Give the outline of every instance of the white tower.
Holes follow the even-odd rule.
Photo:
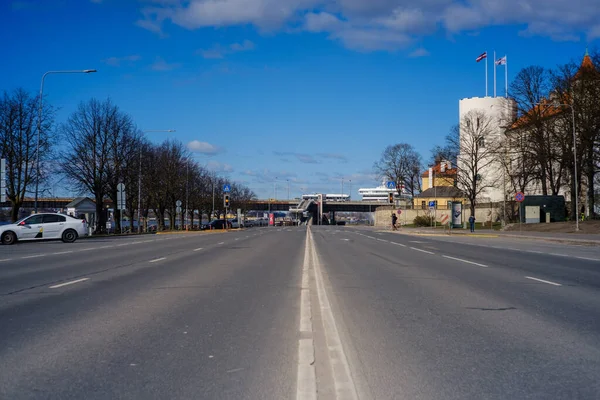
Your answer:
[[[497,141],[503,142],[505,139],[505,129],[513,123],[517,115],[517,107],[516,103],[513,99],[501,97],[476,97],[459,100],[459,125],[463,119],[469,112],[477,110],[483,112],[492,119],[493,129],[488,142]],[[490,201],[495,202],[503,200],[504,191],[502,175],[503,171],[502,165],[498,162],[491,165],[481,171],[482,179],[499,183],[493,188],[488,188],[481,196],[481,201]],[[461,141],[463,140],[461,131]]]

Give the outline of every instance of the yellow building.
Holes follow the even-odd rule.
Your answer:
[[[444,160],[430,168],[422,174],[422,192],[414,197],[412,206],[416,209],[429,209],[430,202],[435,202],[436,208],[445,210],[450,208],[449,203],[459,201],[466,202],[464,194],[456,187],[457,169],[452,167],[451,162]]]

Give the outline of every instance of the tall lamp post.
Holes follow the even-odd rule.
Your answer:
[[[142,167],[142,153],[143,147],[140,143],[139,159],[139,163],[138,184],[138,208],[137,206],[138,212],[138,233],[141,233],[141,189]],[[170,130],[146,130],[141,133],[160,132],[176,132],[172,129]]]
[[[34,209],[36,214],[38,211],[38,205],[39,183],[40,178],[39,167],[40,155],[39,157],[42,118],[43,98],[43,91],[45,79],[47,75],[52,74],[67,74],[84,73],[84,74],[97,72],[97,69],[86,69],[84,70],[71,70],[49,71],[43,74],[41,81],[39,100],[38,121],[37,128],[38,134],[37,134],[36,157],[36,175],[35,194]]]
[[[575,201],[575,213],[574,211],[576,226],[575,230],[579,232],[578,200],[577,163],[576,135],[575,116],[573,104],[570,104],[554,102],[551,104],[555,107],[561,106],[564,107],[569,107],[571,110],[572,126],[573,146],[574,166],[573,164],[574,172],[573,183],[574,187]],[[545,105],[540,103],[536,103],[536,105]]]

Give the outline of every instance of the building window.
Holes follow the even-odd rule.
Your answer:
[[[481,148],[485,148],[485,139],[484,137],[480,137],[479,139],[478,137],[477,144],[480,149]]]
[[[426,209],[426,201],[422,201],[421,203],[421,207],[422,209]]]

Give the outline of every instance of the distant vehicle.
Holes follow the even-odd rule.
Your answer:
[[[78,219],[68,215],[53,213],[43,213],[41,214],[35,214],[24,218],[12,224],[0,226],[0,240],[3,244],[12,245],[18,241],[45,240],[60,239],[66,243],[72,243],[76,241],[78,237],[88,235],[88,227],[87,222],[83,219]]]

